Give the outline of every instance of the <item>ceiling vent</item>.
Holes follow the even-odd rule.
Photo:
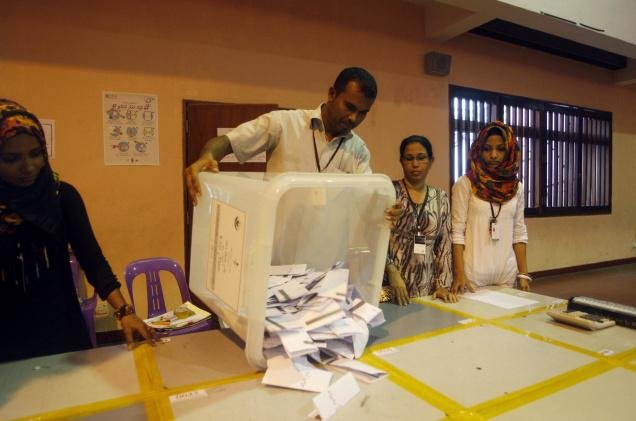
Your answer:
[[[469,32],[534,49],[613,70],[624,69],[627,65],[627,60],[625,56],[613,53],[543,32],[498,19],[495,19],[475,28]]]

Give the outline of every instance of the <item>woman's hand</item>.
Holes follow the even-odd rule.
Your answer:
[[[385,218],[389,223],[391,229],[394,229],[397,223],[397,222],[403,211],[402,205],[399,200],[394,202],[392,206],[386,209],[385,210]]]
[[[125,339],[129,350],[133,349],[134,332],[136,332],[145,339],[147,343],[154,345],[156,338],[156,332],[142,321],[135,313],[122,317],[120,321],[124,334]]]
[[[444,287],[440,287],[436,289],[436,291],[432,294],[432,298],[434,299],[438,298],[443,301],[447,303],[453,303],[458,302],[459,299],[458,299],[457,295],[448,290],[448,289]]]
[[[475,292],[475,288],[472,282],[464,276],[454,277],[451,287],[450,292],[453,294],[463,294],[467,290],[471,292]]]
[[[517,277],[517,282],[518,282],[517,286],[520,290],[528,292],[530,291],[530,284],[529,280],[526,279],[521,277]]]
[[[395,270],[389,274],[389,283],[394,293],[394,302],[399,305],[404,306],[409,305],[410,301],[407,289],[404,281],[399,271]]]

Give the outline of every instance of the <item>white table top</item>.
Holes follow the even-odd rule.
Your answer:
[[[134,353],[126,351],[125,346],[113,346],[86,351],[41,357],[10,363],[0,364],[0,419],[6,420],[30,414],[44,413],[62,408],[119,398],[139,393],[140,389],[135,366]]]
[[[389,305],[384,307],[388,322],[371,333],[371,345],[363,360],[389,372],[388,378],[372,384],[359,383],[362,391],[332,418],[338,420],[367,419],[442,419],[447,415],[471,419],[498,417],[505,419],[585,419],[610,414],[612,419],[625,419],[635,413],[632,391],[636,389],[636,330],[617,327],[591,332],[552,323],[543,312],[555,299],[534,294],[522,295],[538,302],[526,308],[506,310],[489,304],[464,299],[454,305],[423,299],[406,308]],[[247,364],[240,342],[219,330],[172,337],[170,342],[152,347],[143,344],[130,353],[122,346],[107,347],[74,353],[0,364],[0,419],[34,416],[44,419],[80,416],[96,419],[124,419],[128,420],[166,418],[189,419],[283,419],[287,421],[305,418],[313,408],[313,393],[262,386],[261,376]],[[194,391],[191,399],[171,401],[170,396]],[[501,290],[506,293],[519,294],[514,290]]]
[[[528,421],[537,419],[537,414],[545,414],[540,419],[545,420],[623,420],[634,419],[636,412],[636,400],[634,396],[636,381],[636,372],[621,368],[617,368],[570,387],[493,418],[497,420]]]

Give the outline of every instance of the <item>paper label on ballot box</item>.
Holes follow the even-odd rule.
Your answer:
[[[244,212],[218,200],[214,200],[212,204],[213,210],[213,219],[210,225],[210,243],[208,261],[208,269],[207,288],[231,307],[238,312],[241,287],[241,271],[242,271],[246,216]]]

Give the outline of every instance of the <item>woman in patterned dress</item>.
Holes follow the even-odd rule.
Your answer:
[[[397,199],[402,205],[403,211],[392,230],[386,264],[386,285],[383,291],[387,296],[383,301],[391,301],[400,305],[407,305],[411,298],[429,295],[447,302],[457,302],[457,296],[449,291],[452,280],[450,225],[450,207],[447,193],[440,189],[426,184],[426,178],[434,160],[432,146],[428,139],[422,136],[413,135],[403,140],[400,146],[400,160],[404,175],[403,179],[393,181],[397,195]]]

